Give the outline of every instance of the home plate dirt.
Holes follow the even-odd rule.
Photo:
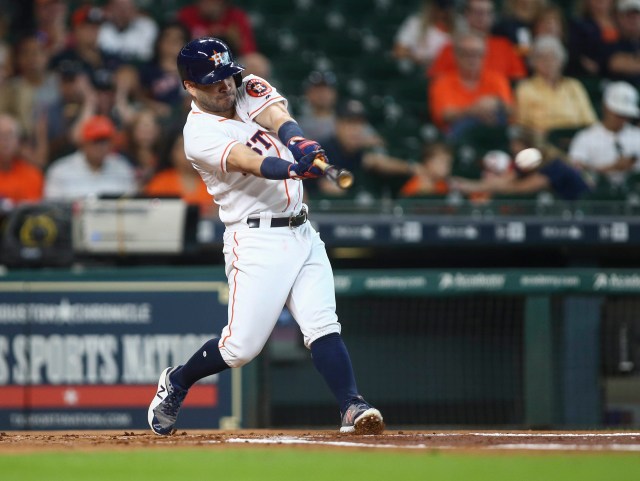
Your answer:
[[[504,451],[520,450],[525,451],[603,451],[640,452],[640,432],[549,432],[527,431],[432,431],[390,430],[379,436],[360,436],[336,433],[329,431],[251,430],[231,431],[179,431],[171,436],[161,437],[145,431],[125,431],[27,432],[9,431],[0,433],[0,453],[74,449],[87,450],[106,450],[178,447],[187,448],[193,447],[219,449],[243,446],[278,446],[297,447],[305,449],[322,447],[330,449],[395,449],[419,451],[443,450]]]

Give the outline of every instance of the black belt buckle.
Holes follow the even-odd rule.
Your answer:
[[[307,212],[305,208],[302,208],[302,209],[298,215],[293,216],[293,215],[289,217],[289,228],[292,228],[297,227],[303,224],[307,221]]]

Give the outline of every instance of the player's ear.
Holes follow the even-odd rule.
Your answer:
[[[195,88],[196,84],[193,82],[188,80],[184,80],[186,81],[183,81],[183,88],[192,94],[196,87]]]

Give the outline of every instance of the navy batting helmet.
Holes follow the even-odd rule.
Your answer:
[[[189,80],[198,84],[209,85],[233,76],[237,87],[241,86],[242,80],[241,73],[245,67],[235,62],[233,55],[228,45],[221,40],[213,37],[202,37],[191,41],[182,48],[177,57],[177,65],[184,88],[184,81]]]

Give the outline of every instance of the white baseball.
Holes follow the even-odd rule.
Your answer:
[[[534,148],[528,148],[521,151],[516,155],[515,160],[516,165],[522,170],[530,170],[535,168],[541,163],[542,159],[542,154],[538,149]]]

